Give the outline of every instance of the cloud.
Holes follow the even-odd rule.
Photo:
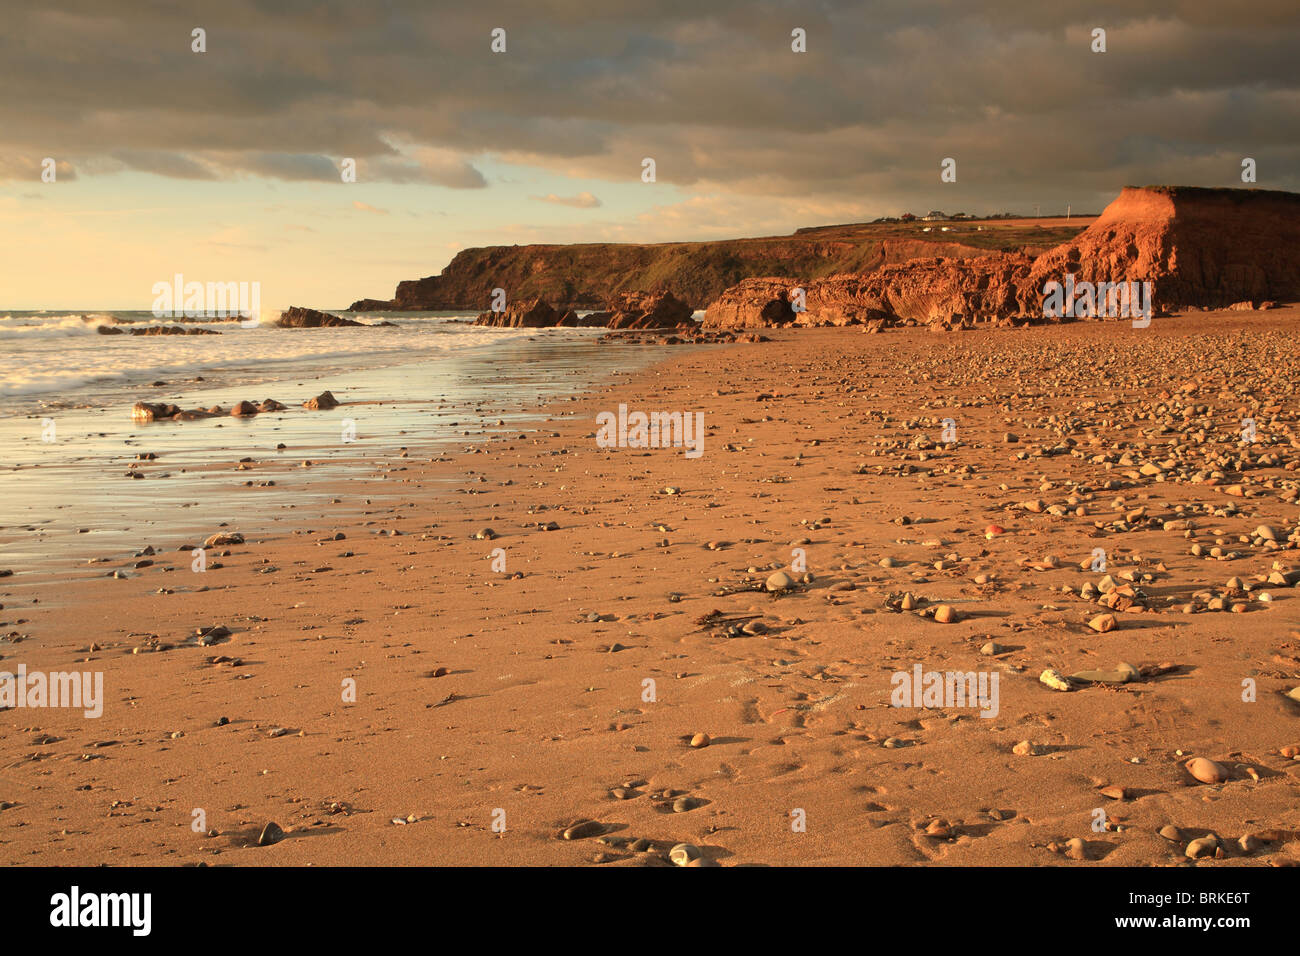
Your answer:
[[[543,196],[530,196],[531,200],[579,208],[596,208],[602,205],[601,201],[590,192],[584,191],[574,196],[568,197],[563,197],[553,193]]]
[[[227,0],[220,21],[208,21],[208,53],[191,53],[188,32],[206,19],[195,2],[59,0],[9,11],[0,52],[0,155],[61,157],[85,177],[129,168],[170,177],[336,182],[342,157],[357,159],[359,180],[481,190],[488,185],[474,158],[487,155],[587,181],[639,182],[641,157],[656,158],[658,183],[700,192],[895,211],[908,206],[959,206],[971,212],[1037,202],[1097,204],[1131,181],[1239,185],[1240,155],[1257,159],[1264,187],[1300,189],[1300,77],[1293,64],[1300,23],[1291,3],[1252,5],[1248,19],[1211,0],[1066,0],[1031,8],[1019,0],[956,5],[948,0],[881,0],[866,19],[853,4],[795,4],[772,0],[605,0],[597,17],[582,0],[505,4],[488,21],[480,9],[395,0],[381,6],[324,0],[312,4]],[[507,53],[491,53],[488,31],[499,22],[508,32]],[[32,170],[0,159],[0,179],[28,179]],[[940,183],[939,160],[957,159],[958,182]],[[807,53],[790,51],[792,26],[807,30]],[[1091,30],[1107,29],[1107,53],[1090,52]]]

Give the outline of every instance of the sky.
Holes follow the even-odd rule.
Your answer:
[[[1241,160],[1255,159],[1258,187],[1300,191],[1300,5],[1284,0],[1231,5],[1220,2],[893,0],[878,3],[711,0],[535,0],[530,3],[354,0],[5,0],[0,42],[0,309],[150,309],[154,284],[182,273],[188,281],[259,281],[264,306],[340,308],[361,297],[389,298],[399,280],[437,274],[460,248],[544,242],[654,242],[788,234],[796,228],[938,209],[972,214],[1098,212],[1126,185],[1241,186]],[[955,160],[955,182],[941,180],[943,160]],[[642,181],[644,159],[655,160],[655,181]],[[345,183],[341,169],[354,159],[357,181]],[[804,31],[806,52],[792,50],[795,29]],[[1105,52],[1094,52],[1096,29],[1105,29]],[[494,30],[504,30],[504,52],[493,51]],[[47,157],[56,181],[41,179]]]

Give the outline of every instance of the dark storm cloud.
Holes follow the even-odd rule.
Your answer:
[[[335,179],[340,157],[356,157],[371,179],[476,188],[486,185],[470,157],[489,153],[578,175],[637,182],[643,156],[655,157],[660,181],[762,195],[940,197],[939,161],[956,158],[959,182],[943,186],[944,203],[967,208],[1061,197],[1108,197],[1127,181],[1232,184],[1244,155],[1258,160],[1262,186],[1298,189],[1300,110],[1293,51],[1300,49],[1300,15],[1289,1],[1240,6],[1186,0],[1171,3],[900,0],[882,3],[581,0],[528,4],[237,0],[214,4],[56,0],[9,15],[0,47],[0,154],[62,156],[86,170],[106,156],[137,169],[178,177],[260,175],[284,179]],[[489,31],[506,28],[508,53],[489,53]],[[790,30],[807,29],[807,54],[790,52]],[[1093,27],[1107,29],[1107,53],[1089,52]],[[190,52],[190,30],[207,30],[207,53]]]

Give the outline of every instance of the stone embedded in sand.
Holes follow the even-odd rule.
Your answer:
[[[934,619],[940,623],[956,623],[959,619],[959,614],[957,610],[946,604],[941,604],[936,607],[934,611]]]
[[[1214,761],[1203,757],[1197,757],[1190,760],[1184,765],[1189,774],[1200,782],[1208,784],[1219,784],[1228,781],[1229,774],[1226,768]]]
[[[232,408],[230,413],[232,417],[244,417],[256,415],[259,411],[258,407],[252,403],[247,401],[238,401]]]
[[[669,853],[669,860],[676,865],[684,867],[694,861],[702,858],[702,851],[696,846],[685,843],[681,843],[672,847]]]
[[[1023,740],[1014,745],[1012,752],[1017,755],[1024,756],[1038,756],[1046,753],[1046,748],[1028,740]]]
[[[319,395],[304,402],[303,407],[312,410],[330,410],[339,407],[340,403],[328,390],[323,392]]]
[[[900,602],[900,608],[905,611],[915,609],[917,606],[917,602],[914,596],[909,592],[905,592]]]
[[[1178,828],[1172,825],[1165,825],[1158,831],[1158,835],[1167,840],[1174,842],[1181,842],[1181,833]]]
[[[1211,835],[1191,840],[1185,851],[1186,858],[1195,859],[1213,856],[1218,848],[1217,838]]]
[[[953,830],[950,824],[944,819],[935,819],[926,827],[924,832],[929,836],[939,839],[947,839],[953,835]]]
[[[208,548],[232,545],[237,545],[245,543],[242,534],[235,532],[219,532],[206,539],[203,547]]]
[[[493,529],[489,527],[484,527],[477,532],[474,536],[476,539],[483,540],[491,540],[497,537],[497,535]]]
[[[285,835],[284,831],[274,822],[267,822],[261,832],[257,840],[257,846],[269,846],[283,839]]]
[[[598,822],[588,820],[575,823],[564,830],[561,835],[564,840],[577,840],[602,835],[605,831],[604,825]]]
[[[1268,525],[1260,525],[1255,529],[1254,536],[1266,541],[1277,541],[1277,533],[1275,529]]]
[[[1102,788],[1097,792],[1108,798],[1121,801],[1127,798],[1127,792],[1125,788],[1117,785],[1109,785]]]
[[[1040,674],[1039,681],[1053,690],[1062,691],[1068,691],[1072,690],[1072,685],[1067,678],[1058,671],[1050,668],[1045,670]]]
[[[671,806],[673,813],[679,813],[688,812],[697,808],[704,804],[699,799],[688,796],[682,796],[675,799]]]
[[[1106,633],[1116,628],[1116,620],[1114,616],[1110,614],[1102,614],[1095,617],[1088,622],[1088,627],[1094,631],[1100,633]]]
[[[1300,758],[1300,745],[1288,745],[1280,748],[1279,752],[1281,755],[1290,759],[1295,759]]]
[[[711,739],[707,733],[701,732],[696,734],[690,739],[689,746],[696,749],[704,748],[710,745]]]
[[[171,418],[181,413],[179,406],[169,403],[159,403],[137,402],[132,409],[132,419],[136,421],[150,422],[166,418]]]
[[[1294,701],[1300,704],[1300,685],[1287,692],[1285,696]]]
[[[1090,682],[1113,683],[1126,683],[1139,680],[1141,676],[1139,670],[1132,665],[1122,662],[1113,669],[1109,670],[1085,670],[1070,675],[1072,680],[1081,680]]]
[[[787,590],[793,587],[795,583],[793,579],[783,571],[777,571],[772,574],[766,579],[765,586],[767,591],[775,593]]]
[[[1065,845],[1065,852],[1067,857],[1074,860],[1082,861],[1090,859],[1087,844],[1080,838],[1076,837],[1067,841]]]
[[[1248,854],[1259,848],[1262,842],[1253,834],[1248,833],[1240,837],[1237,844],[1241,852]]]
[[[994,641],[990,641],[981,646],[979,653],[984,656],[993,656],[1001,654],[1005,652],[1006,648]]]

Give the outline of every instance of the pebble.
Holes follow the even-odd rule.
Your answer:
[[[1024,756],[1038,756],[1043,754],[1047,751],[1043,746],[1034,743],[1028,740],[1023,740],[1014,745],[1013,750],[1013,754]]]
[[[702,802],[696,798],[688,796],[682,796],[675,799],[671,806],[674,813],[688,812],[697,808],[702,805]]]
[[[934,619],[940,623],[956,623],[959,619],[959,613],[949,605],[941,604],[935,608]]]
[[[1195,839],[1189,842],[1185,851],[1186,857],[1192,859],[1213,856],[1218,848],[1218,840],[1212,835]]]
[[[1226,782],[1229,778],[1229,774],[1226,768],[1214,761],[1203,757],[1197,757],[1190,760],[1185,764],[1185,768],[1191,776],[1202,783],[1215,784]]]
[[[1062,691],[1068,691],[1072,690],[1072,685],[1067,678],[1058,671],[1050,668],[1045,670],[1040,674],[1039,681],[1053,690]]]
[[[775,593],[787,590],[794,586],[794,582],[792,578],[783,571],[777,571],[772,574],[766,579],[765,586],[767,591]]]
[[[1101,614],[1091,619],[1088,623],[1088,627],[1094,631],[1100,633],[1106,633],[1116,628],[1116,621],[1113,615],[1109,614]]]
[[[604,824],[594,821],[580,821],[570,826],[563,831],[562,836],[563,840],[578,840],[601,835],[605,832]]]
[[[995,656],[1005,652],[1006,648],[994,641],[990,641],[981,646],[979,653],[985,656]]]
[[[1076,837],[1067,841],[1065,845],[1067,857],[1074,860],[1089,860],[1089,855],[1087,845],[1081,838]]]
[[[692,736],[689,743],[690,747],[697,749],[708,747],[712,741],[708,733],[700,732]]]
[[[669,858],[672,863],[678,866],[685,867],[693,861],[701,859],[703,855],[700,849],[692,844],[681,843],[672,847],[669,853]]]
[[[262,847],[271,845],[283,839],[285,835],[284,831],[275,822],[267,822],[261,831],[257,841],[257,845]]]

